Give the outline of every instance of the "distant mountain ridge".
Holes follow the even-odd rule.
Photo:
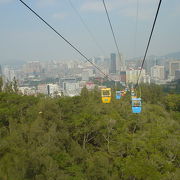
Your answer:
[[[146,60],[149,61],[147,60],[158,59],[169,59],[180,60],[180,51],[171,53],[161,56],[151,55],[147,56]],[[19,66],[24,64],[27,62],[24,60],[18,59],[14,59],[4,60],[0,59],[0,65],[5,66],[3,65],[15,66]],[[143,56],[139,57],[138,57],[127,59],[126,61],[142,60],[143,58]]]
[[[180,51],[178,52],[170,53],[162,57],[165,57],[167,59],[179,59],[180,61]]]
[[[150,55],[146,57],[147,62],[148,60],[157,59],[169,59],[180,60],[180,50],[179,52],[175,52],[167,54],[162,56]],[[127,61],[140,60],[144,59],[143,58],[142,56],[140,57],[138,57],[127,59]]]
[[[26,61],[18,59],[11,59],[7,60],[0,60],[0,65],[4,65],[3,66],[5,65],[12,66],[17,66],[22,65],[26,63]]]

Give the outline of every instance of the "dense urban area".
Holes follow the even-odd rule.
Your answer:
[[[79,96],[70,97],[64,96],[52,98],[47,96],[37,95],[20,95],[17,88],[16,82],[3,88],[1,80],[0,87],[0,139],[0,180],[56,180],[120,180],[179,180],[180,176],[180,94],[176,94],[171,92],[164,92],[161,86],[153,84],[141,84],[142,96],[142,112],[139,114],[133,114],[131,108],[131,98],[130,93],[118,100],[115,97],[115,88],[112,92],[112,102],[108,104],[102,104],[100,92],[97,87],[90,91],[85,86],[82,90]]]
[[[179,81],[180,75],[180,60],[170,57],[158,57],[153,56],[149,57],[142,71],[138,89],[141,88],[142,108],[142,112],[138,114],[132,113],[131,106],[131,95],[129,91],[136,83],[140,70],[140,65],[141,59],[134,59],[125,61],[123,67],[119,64],[115,54],[112,53],[109,58],[93,58],[92,62],[103,69],[103,70],[112,80],[104,77],[93,67],[88,62],[72,61],[52,61],[48,62],[32,61],[13,67],[3,65],[1,68],[0,91],[0,180],[56,180],[120,180],[180,180],[180,174],[180,85]],[[102,103],[100,90],[107,87],[111,87],[112,93],[112,98],[111,103],[107,104]],[[128,89],[127,94],[120,99],[116,99],[116,91],[126,89]]]
[[[75,96],[80,94],[81,90],[85,85],[88,90],[94,89],[95,85],[102,86],[104,81],[106,81],[100,72],[93,66],[88,62],[78,60],[70,61],[52,61],[47,62],[35,61],[30,61],[24,64],[17,66],[12,67],[5,65],[1,67],[0,72],[3,77],[4,82],[11,82],[15,78],[18,84],[19,90],[21,93],[29,95],[45,94],[53,97],[59,95]],[[155,56],[149,56],[147,59],[143,69],[141,73],[140,83],[153,83],[163,85],[170,84],[171,89],[175,88],[171,82],[180,80],[180,53],[173,53],[166,56],[159,57]],[[106,58],[102,57],[97,57],[89,59],[97,66],[100,67],[105,74],[109,75],[112,80],[123,85],[132,83],[136,84],[140,70],[142,58],[138,58],[127,60],[121,55],[121,59],[118,58],[115,53],[111,53],[109,57]]]
[[[0,180],[180,180],[180,67],[179,34],[180,4],[179,0],[170,1],[136,0],[119,1],[115,0],[69,0],[65,1],[49,0],[23,1],[0,0],[0,20],[1,24],[0,33],[1,40],[0,49]]]

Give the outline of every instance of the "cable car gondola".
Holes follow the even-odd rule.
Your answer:
[[[133,92],[131,92],[131,99],[137,98],[136,94]]]
[[[110,103],[111,101],[111,88],[103,88],[102,90],[101,88],[101,92],[102,102],[105,103]]]
[[[125,96],[126,95],[126,91],[124,90],[121,91],[121,96]]]
[[[141,98],[132,98],[132,112],[135,113],[141,113],[141,108],[142,110],[141,105],[142,107],[141,102]]]
[[[116,91],[116,98],[118,101],[121,97],[121,91]]]
[[[131,92],[131,96],[135,96],[135,93],[133,92]]]

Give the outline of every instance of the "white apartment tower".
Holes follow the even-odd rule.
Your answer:
[[[165,76],[165,70],[164,66],[156,65],[152,67],[151,68],[151,77],[154,79],[160,80],[164,80]]]
[[[128,70],[126,70],[126,83],[131,83],[136,84],[140,73],[140,72],[139,68],[138,70],[132,69]],[[142,68],[141,74],[139,80],[139,82],[144,82],[144,77],[146,73],[144,68],[143,70]]]
[[[180,60],[175,60],[177,61],[170,61],[169,64],[169,75],[171,76],[175,76],[175,72],[178,70],[180,70]]]

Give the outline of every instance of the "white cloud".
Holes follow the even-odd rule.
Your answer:
[[[54,18],[60,20],[64,19],[67,15],[66,13],[55,13],[51,16]]]
[[[114,11],[123,16],[135,18],[136,16],[136,14],[137,0],[105,0],[107,7],[109,12]],[[158,0],[139,0],[139,19],[142,20],[146,20],[152,17],[152,16],[154,12],[154,5],[155,5],[160,1]],[[81,10],[86,11],[98,12],[102,12],[104,11],[104,7],[102,1],[103,0],[87,0],[82,4],[81,9]]]

